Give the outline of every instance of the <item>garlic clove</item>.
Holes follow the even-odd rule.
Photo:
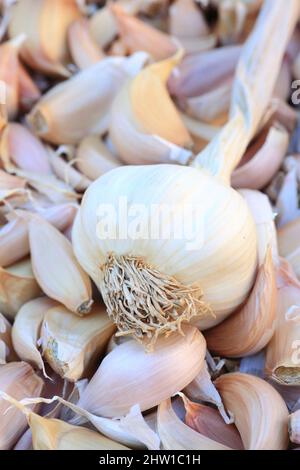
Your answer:
[[[192,140],[182,121],[178,112],[167,92],[165,84],[171,70],[181,57],[180,51],[173,57],[161,62],[150,65],[144,69],[133,79],[126,83],[115,99],[111,111],[110,136],[120,158],[127,163],[160,163],[176,161],[185,164],[191,156],[191,151],[185,150],[192,147]]]
[[[19,402],[6,393],[0,392],[0,397],[16,407],[18,413],[23,412],[24,418],[26,417],[32,432],[32,441],[34,450],[127,450],[128,448],[107,438],[96,432],[79,426],[74,426],[57,419],[51,419],[42,417],[31,411]]]
[[[204,333],[210,351],[217,355],[224,357],[242,357],[254,354],[263,349],[270,342],[275,330],[276,308],[277,291],[275,273],[271,249],[269,249],[266,256],[264,263],[260,268],[252,291],[248,299],[241,309],[234,313],[220,324]]]
[[[189,326],[182,327],[185,336],[175,333],[166,338],[158,338],[154,352],[150,353],[145,352],[144,347],[133,340],[123,343],[105,357],[97,371],[83,392],[78,402],[79,406],[94,414],[106,417],[119,417],[127,413],[133,405],[138,404],[143,412],[155,406],[165,399],[183,388],[191,382],[200,370],[203,363],[206,348],[204,339],[201,333],[194,328]]]
[[[19,48],[24,38],[22,35],[12,40],[1,44],[0,49],[0,80],[5,83],[5,99],[6,107],[9,119],[14,119],[18,113],[20,93],[19,80],[18,76],[19,64],[18,53],[19,55]]]
[[[91,35],[100,48],[104,48],[108,46],[113,40],[117,36],[118,32],[117,25],[115,17],[110,8],[106,6],[98,10],[93,14],[89,20],[89,28]]]
[[[189,98],[180,100],[181,107],[184,109],[187,114],[198,120],[208,123],[215,123],[217,119],[218,122],[227,121],[231,98],[233,78],[226,80],[219,86],[199,96]]]
[[[25,398],[40,396],[43,388],[43,380],[39,377],[38,377],[30,366],[24,362],[13,362],[0,366],[0,389],[2,394],[4,392],[11,395],[17,400],[21,400]],[[8,450],[12,448],[18,439],[23,433],[27,426],[26,420],[22,413],[0,397],[0,412],[1,416],[0,427],[0,450]]]
[[[4,268],[20,260],[29,254],[29,248],[28,231],[26,219],[21,214],[15,212],[13,217],[9,218],[9,222],[0,229],[0,265]],[[75,204],[67,203],[68,204],[55,205],[45,210],[41,211],[41,215],[61,231],[65,230],[72,222],[75,216],[77,209]]]
[[[141,68],[146,59],[145,55],[141,53],[128,58],[106,58],[94,65],[80,72],[68,80],[57,85],[47,92],[36,105],[28,116],[28,122],[36,134],[48,141],[55,144],[76,144],[89,134],[104,134],[108,128],[108,117],[112,101],[124,82]]]
[[[281,264],[278,273],[277,311],[276,316],[277,320],[275,332],[266,350],[266,356],[265,371],[267,376],[271,377],[280,384],[289,385],[300,385],[300,377],[299,356],[298,352],[299,346],[300,318],[299,310],[300,300],[300,283],[289,268],[289,264],[285,262]]]
[[[32,443],[32,433],[30,428],[28,428],[21,437],[15,445],[13,450],[21,451],[26,450],[33,450]]]
[[[11,332],[12,328],[11,325],[5,317],[0,312],[0,365],[6,364],[8,362],[16,361],[17,357],[13,348],[12,337]]]
[[[166,34],[148,25],[137,18],[127,14],[119,5],[112,4],[110,7],[115,17],[117,24],[117,29],[122,41],[131,53],[139,51],[144,51],[150,54],[154,60],[161,60],[171,56],[177,51],[177,46],[174,40]]]
[[[215,49],[211,51],[185,56],[180,64],[173,71],[168,82],[168,86],[170,93],[178,98],[189,98],[201,96],[221,86],[232,77],[238,61],[241,51],[241,46],[229,46]]]
[[[21,49],[21,55],[26,64],[34,69],[50,75],[59,75],[65,77],[70,75],[66,67],[68,60],[67,37],[67,31],[70,24],[75,20],[81,16],[76,0],[42,0],[37,2],[36,0],[26,0],[23,2],[19,2],[12,6],[11,15],[9,26],[9,35],[13,38],[20,34],[26,34],[26,40]],[[30,17],[30,21],[23,19],[27,18],[29,10],[31,12]]]
[[[0,268],[0,311],[10,319],[13,319],[22,305],[26,302],[39,296],[41,293],[40,287],[37,283],[32,270],[30,259],[25,259],[6,268]]]
[[[80,69],[84,69],[100,61],[104,56],[104,54],[94,40],[89,30],[89,21],[85,18],[80,18],[71,24],[68,30],[68,42],[71,54],[74,62]]]
[[[42,357],[38,349],[38,340],[43,319],[47,311],[53,307],[56,303],[52,300],[46,297],[40,297],[23,304],[16,315],[12,330],[12,339],[15,350],[21,359],[41,369],[46,377],[48,375],[46,374]]]
[[[226,424],[217,410],[213,408],[190,401],[185,395],[182,395],[186,413],[185,418],[185,423],[197,432],[232,449],[243,450],[243,445],[238,431],[234,424]]]
[[[288,431],[287,427],[288,419],[288,410],[283,400],[276,390],[270,384],[259,378],[251,375],[239,373],[231,373],[220,376],[215,382],[216,386],[221,395],[227,409],[233,413],[236,426],[241,436],[245,450],[283,450],[287,449],[288,441]]]
[[[81,318],[77,317],[63,306],[57,306],[48,310],[43,320],[40,341],[44,357],[53,369],[63,378],[73,382],[77,381],[94,373],[110,338],[113,334],[116,328],[109,318],[103,305],[95,305],[88,316]]]
[[[19,84],[20,104],[21,108],[27,111],[31,109],[31,108],[41,97],[41,92],[23,65],[19,63],[18,73],[19,77]]]
[[[169,7],[169,31],[172,36],[183,37],[192,37],[199,38],[197,37],[208,35],[209,29],[207,24],[201,11],[197,6],[193,0],[177,0]]]
[[[130,94],[133,114],[138,124],[143,128],[146,133],[157,135],[162,138],[179,146],[186,147],[190,147],[192,144],[190,137],[183,124],[179,115],[166,90],[166,82],[174,66],[178,64],[182,57],[182,51],[179,51],[176,55],[171,58],[161,62],[149,65],[138,74],[132,81],[130,88]],[[155,112],[154,106],[159,105]]]
[[[238,188],[260,189],[265,187],[275,175],[279,169],[287,152],[289,143],[289,135],[285,128],[276,122],[269,130],[265,130],[249,148],[238,166],[233,173],[231,180],[233,187]]]
[[[78,171],[72,166],[71,162],[67,162],[56,152],[52,148],[48,147],[48,153],[50,164],[53,170],[57,177],[73,188],[78,191],[85,191],[92,181],[90,180]]]
[[[14,171],[14,166],[27,171],[46,175],[52,173],[50,165],[48,161],[48,157],[46,149],[39,139],[34,136],[27,128],[20,124],[16,123],[9,123],[6,127],[1,136],[0,147],[2,161],[4,166],[7,171]]]
[[[174,410],[170,399],[166,399],[159,405],[158,410],[157,421],[158,433],[164,450],[230,450],[230,448],[194,430],[179,419]]]
[[[77,148],[76,155],[76,166],[78,170],[88,178],[94,180],[110,170],[122,165],[122,163],[111,153],[107,147],[99,137],[91,135],[86,137],[82,140]]]
[[[38,283],[46,294],[51,298],[61,303],[78,315],[83,315],[89,312],[93,302],[92,298],[91,285],[90,279],[80,266],[74,255],[71,243],[54,227],[45,220],[36,215],[32,215],[28,223],[30,250],[32,262],[32,268]]]
[[[289,433],[291,442],[295,443],[296,444],[300,444],[300,410],[299,410],[289,416]]]

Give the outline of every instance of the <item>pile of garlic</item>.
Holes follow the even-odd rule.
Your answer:
[[[128,449],[171,450],[286,450],[300,446],[300,215],[299,201],[300,167],[298,114],[292,95],[292,80],[300,78],[300,0],[60,0],[1,0],[0,29],[0,450],[124,450]],[[182,207],[196,208],[200,218],[191,250],[188,236],[174,238],[175,231],[190,224],[192,215]],[[130,234],[126,231],[138,207],[144,211],[148,227],[160,225],[160,237],[150,236],[137,222]],[[107,232],[107,221],[99,216],[99,206],[113,210],[115,232]],[[167,206],[182,217],[179,222],[160,213]],[[129,206],[125,216],[119,210],[123,200]]]

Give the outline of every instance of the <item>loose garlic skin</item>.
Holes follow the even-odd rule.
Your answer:
[[[213,311],[215,316],[208,314],[200,323],[203,330],[219,323],[243,302],[252,285],[256,268],[256,232],[253,220],[245,202],[239,194],[204,171],[172,165],[155,165],[135,167],[121,167],[102,176],[90,186],[86,192],[73,228],[73,243],[76,256],[83,267],[93,279],[100,291],[104,294],[104,280],[101,268],[106,262],[110,254],[141,257],[146,264],[157,269],[161,274],[171,276],[184,285],[198,287],[203,291],[203,298]],[[133,239],[129,237],[125,240],[109,238],[100,240],[97,234],[104,233],[106,220],[97,217],[97,209],[103,205],[118,210],[120,199],[126,195],[129,210],[135,204],[141,205],[148,211],[152,204],[162,208],[165,204],[174,207],[176,213],[182,210],[182,204],[200,210],[201,219],[194,233],[198,239],[193,248],[187,238],[173,240],[176,227],[174,223],[168,224],[167,218],[162,218],[159,228],[170,234],[170,239]],[[130,226],[130,216],[126,221],[116,218],[116,226],[118,230],[127,221]],[[158,218],[150,217],[147,222],[153,223]],[[188,224],[191,220],[182,220],[182,224]]]

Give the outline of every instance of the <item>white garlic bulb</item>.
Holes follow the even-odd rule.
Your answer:
[[[188,321],[194,316],[202,316],[201,328],[207,328],[219,323],[242,303],[251,289],[257,266],[256,232],[253,219],[243,198],[229,186],[231,172],[242,156],[269,102],[286,44],[295,25],[299,5],[293,0],[291,4],[291,10],[287,11],[282,0],[275,5],[271,2],[266,2],[254,32],[244,47],[238,67],[234,86],[231,118],[228,123],[203,152],[195,158],[192,168],[173,165],[131,166],[118,168],[102,176],[91,185],[86,192],[74,225],[73,238],[74,250],[79,261],[94,281],[101,292],[109,314],[114,320],[122,334],[132,334],[136,339],[153,344],[158,335],[179,329],[182,321]],[[267,58],[263,64],[259,58],[263,56]],[[276,56],[271,53],[276,44]],[[272,68],[272,76],[266,72]]]

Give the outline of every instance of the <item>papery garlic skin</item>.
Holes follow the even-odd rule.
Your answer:
[[[89,187],[84,196],[73,230],[73,242],[75,253],[79,261],[92,278],[101,292],[111,315],[118,322],[115,311],[110,307],[111,297],[105,275],[106,266],[110,253],[117,257],[140,258],[146,270],[152,267],[161,273],[161,277],[170,276],[183,286],[202,291],[205,305],[195,304],[193,315],[207,314],[201,323],[201,328],[207,328],[220,322],[244,300],[251,287],[256,267],[256,236],[254,223],[243,199],[234,191],[205,173],[196,171],[190,168],[168,165],[156,165],[158,166],[124,167],[112,171],[101,177]],[[145,223],[167,233],[167,237],[151,238],[151,233],[142,234],[141,239],[133,239],[125,232],[125,239],[104,236],[106,219],[97,216],[97,210],[107,207],[117,211],[122,197],[129,209],[141,204],[148,212],[151,206],[160,211],[166,206],[178,213],[179,219],[170,222],[162,217],[160,221],[155,214],[146,219]],[[184,200],[187,210],[192,209],[198,221],[198,225],[192,234],[193,240],[184,234],[178,239],[173,239],[179,224],[190,224],[189,214],[185,219],[182,209]],[[120,215],[112,225],[118,232],[125,223],[130,227],[130,217],[125,213],[125,221]],[[144,299],[133,293],[143,310],[147,312],[145,298],[149,296],[150,303],[154,293],[149,291]],[[216,316],[208,312],[210,307]],[[213,193],[215,198],[207,196]],[[231,220],[231,214],[236,214]]]

